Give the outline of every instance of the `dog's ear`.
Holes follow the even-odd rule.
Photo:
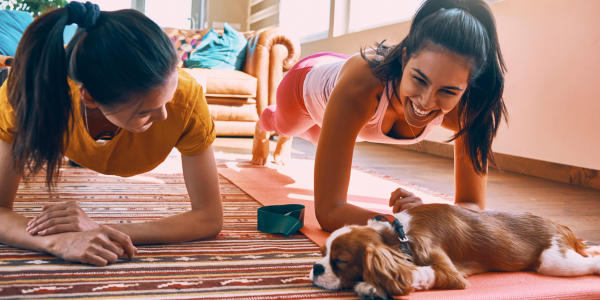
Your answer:
[[[393,229],[389,228],[384,228],[378,231],[378,232],[384,244],[393,249],[398,249],[402,246],[401,245],[398,235]]]
[[[397,233],[392,229],[391,224],[377,221],[369,220],[367,226],[371,228],[376,231],[379,235],[384,244],[388,245],[389,247],[394,248],[400,247],[400,242]]]
[[[406,260],[407,257],[399,251],[389,247],[383,243],[379,245],[371,245],[367,246],[364,262],[364,269],[363,277],[364,281],[375,287],[377,295],[385,299],[389,295],[403,295],[412,292],[412,271],[417,269],[414,265]]]

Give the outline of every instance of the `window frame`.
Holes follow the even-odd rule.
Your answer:
[[[410,17],[397,19],[397,20],[385,22],[374,25],[354,29],[350,30],[350,14],[351,0],[330,0],[330,23],[328,30],[312,34],[308,36],[300,38],[300,43],[302,44],[345,35],[392,25],[411,21],[414,14],[414,11]],[[505,0],[484,0],[488,3],[494,3],[503,1]]]
[[[331,4],[332,0],[328,0],[329,4],[329,24],[327,29],[302,36],[298,36],[300,44],[307,43],[320,40],[330,38],[332,12],[331,14],[332,5]],[[284,7],[281,0],[279,0],[277,6],[279,17],[278,27],[282,27],[282,20],[281,22],[282,14],[282,7]],[[257,2],[261,2],[263,0],[254,0]],[[293,0],[296,1],[298,0]]]
[[[208,4],[208,0],[192,0],[192,5],[190,13],[190,17],[193,25],[189,27],[192,30],[201,30],[207,27],[207,18],[203,11],[205,12]],[[145,14],[145,0],[131,0],[131,8],[139,11]]]

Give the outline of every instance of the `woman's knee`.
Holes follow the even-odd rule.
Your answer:
[[[317,125],[315,125],[303,133],[299,136],[301,138],[307,140],[317,147],[321,130],[321,128]]]
[[[259,126],[261,130],[269,132],[275,132],[274,115],[276,111],[276,109],[275,105],[271,105],[264,109],[259,119]]]
[[[309,115],[305,115],[302,111],[295,110],[290,112],[290,111],[281,110],[281,107],[273,105],[266,108],[260,116],[259,123],[261,130],[271,132],[275,132],[286,137],[297,137],[315,125],[315,123]]]

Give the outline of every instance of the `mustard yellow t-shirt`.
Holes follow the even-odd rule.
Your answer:
[[[123,130],[108,143],[104,145],[97,144],[87,132],[83,118],[80,113],[81,97],[77,84],[69,79],[75,116],[74,124],[71,129],[70,142],[64,154],[79,165],[103,174],[123,176],[132,176],[152,170],[165,160],[174,146],[184,155],[192,156],[201,153],[212,144],[216,136],[215,130],[201,86],[195,79],[183,70],[178,69],[178,76],[179,80],[177,89],[172,100],[166,104],[167,116],[166,120],[154,122],[147,131],[140,133],[133,133]],[[7,82],[0,89],[0,140],[12,145],[14,138],[14,121],[15,113],[7,98]]]

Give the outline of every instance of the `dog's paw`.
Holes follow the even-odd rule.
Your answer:
[[[387,295],[385,293],[381,294],[382,293],[377,293],[377,289],[375,287],[368,283],[364,282],[360,282],[354,286],[354,290],[357,294],[359,296],[363,298],[367,298],[372,299],[380,298],[387,299]]]
[[[593,246],[589,248],[585,250],[584,249],[584,253],[588,254],[588,256],[592,256],[592,257],[596,256],[600,256],[600,246]]]
[[[465,289],[470,288],[470,284],[466,278],[466,277],[461,276],[459,280],[460,282],[459,289]]]
[[[369,298],[373,299],[377,296],[375,287],[365,282],[360,282],[354,286],[354,290],[358,295],[359,296],[363,298]]]

